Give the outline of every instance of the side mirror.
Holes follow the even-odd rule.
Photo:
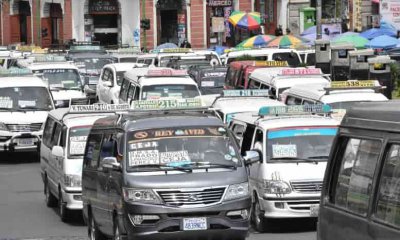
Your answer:
[[[103,81],[103,86],[106,87],[113,87],[113,86],[112,82],[108,81],[104,82]]]
[[[115,157],[106,157],[101,161],[101,165],[104,170],[119,170],[121,169],[121,165],[120,164]]]
[[[90,80],[88,76],[85,76],[84,79],[84,85],[89,85],[89,82]]]
[[[243,156],[245,163],[245,165],[252,165],[254,163],[261,162],[261,157],[259,152],[257,151],[251,150],[253,151],[246,151],[245,155]]]
[[[59,157],[63,157],[64,155],[64,149],[60,146],[54,146],[52,149],[52,156]]]

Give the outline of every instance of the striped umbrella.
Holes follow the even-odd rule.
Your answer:
[[[276,38],[275,36],[271,35],[258,35],[245,40],[236,46],[237,47],[247,47],[251,48],[256,47],[264,47],[270,41]]]
[[[257,30],[260,26],[261,21],[260,14],[261,13],[255,12],[250,12],[248,13],[240,11],[235,11],[233,12],[232,12],[228,20],[234,27],[236,27],[249,30]]]
[[[293,48],[299,45],[301,45],[305,44],[309,42],[308,40],[301,37],[296,36],[292,35],[283,35],[285,36],[280,36],[268,42],[267,47],[276,48]]]

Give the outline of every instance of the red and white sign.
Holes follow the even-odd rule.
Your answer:
[[[322,74],[321,69],[317,68],[303,69],[289,68],[287,69],[283,69],[281,73],[281,75],[320,75]]]
[[[154,70],[150,70],[147,72],[147,76],[182,76],[187,75],[187,71],[185,70],[180,70],[162,69],[152,69]]]

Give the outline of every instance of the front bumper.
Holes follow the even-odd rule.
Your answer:
[[[319,206],[320,199],[320,195],[317,194],[316,196],[291,197],[286,197],[281,198],[277,197],[268,197],[264,195],[261,201],[260,200],[261,207],[264,212],[264,218],[308,218],[317,217]]]
[[[142,204],[125,204],[122,223],[125,227],[129,239],[147,239],[151,240],[158,239],[237,239],[244,238],[248,235],[249,227],[249,216],[245,219],[238,217],[239,218],[228,217],[227,213],[231,211],[246,209],[250,215],[251,198],[236,200],[221,204],[199,208],[176,208],[163,206]],[[207,226],[207,230],[201,230],[183,231],[183,218],[195,218],[197,217],[206,218]],[[150,222],[145,222],[136,226],[133,222],[131,217],[129,217],[135,215],[157,215],[160,219]]]
[[[82,210],[83,208],[82,195],[82,191],[76,190],[78,191],[67,191],[64,189],[63,188],[62,193],[63,199],[66,205],[66,208],[72,210]]]
[[[5,134],[1,134],[0,139],[1,139],[0,144],[0,152],[39,152],[42,133],[36,132],[38,133],[11,133],[9,132]],[[29,143],[32,142],[32,144]]]

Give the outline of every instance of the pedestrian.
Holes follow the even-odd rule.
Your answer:
[[[282,36],[283,34],[283,30],[281,25],[279,25],[278,28],[275,29],[275,35],[278,36]]]
[[[180,47],[183,48],[191,48],[191,44],[185,39],[181,44]]]
[[[288,27],[286,30],[286,34],[289,35],[291,34],[291,31]]]

